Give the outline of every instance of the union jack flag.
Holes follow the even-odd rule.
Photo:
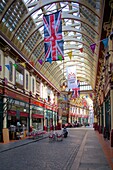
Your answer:
[[[80,82],[81,81],[77,80],[77,88],[73,88],[72,91],[73,89],[72,94],[72,98],[75,98],[80,97]]]
[[[61,60],[61,56],[63,61],[64,57],[63,50],[63,42],[64,42],[62,38],[62,24],[61,15],[61,11],[55,13],[54,14],[46,15],[43,16],[44,30],[44,38],[45,54],[45,61],[52,61]]]

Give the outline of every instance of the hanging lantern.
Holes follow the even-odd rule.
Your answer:
[[[61,91],[65,91],[67,87],[67,81],[63,79],[60,81],[60,83]]]

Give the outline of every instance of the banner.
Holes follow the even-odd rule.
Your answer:
[[[49,61],[48,62],[64,59],[63,48],[63,44],[64,42],[62,36],[62,24],[61,15],[61,11],[59,11],[53,14],[47,15],[45,15],[43,16],[44,30],[44,38],[45,54],[45,61]]]
[[[77,84],[76,71],[76,67],[74,66],[70,66],[72,67],[67,67],[67,75],[68,85],[68,89],[72,89],[78,87]]]
[[[80,82],[81,81],[77,80],[77,87],[72,89],[73,90],[72,93],[72,98],[74,99],[80,97]]]

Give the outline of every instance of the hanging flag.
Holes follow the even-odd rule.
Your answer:
[[[59,54],[58,58],[61,62],[62,60],[62,56],[60,55]]]
[[[80,82],[81,81],[77,80],[77,87],[72,89],[72,98],[74,99],[80,97]]]
[[[59,11],[53,14],[47,15],[45,15],[43,16],[44,30],[44,38],[45,54],[45,61],[54,61],[59,60],[58,56],[61,55],[62,57],[62,59],[64,59],[63,48],[63,44],[64,42],[62,36],[62,24],[61,15],[61,11]]]
[[[2,66],[0,66],[0,71],[2,71]]]
[[[51,65],[52,61],[52,58],[48,58],[48,61]]]
[[[104,39],[103,38],[102,42],[104,46],[104,48],[107,48],[108,46],[108,38]]]
[[[91,94],[93,93],[90,93],[90,97],[91,99],[93,95]]]
[[[77,80],[78,90],[78,97],[80,97],[80,80]]]
[[[10,71],[10,65],[5,65],[9,71]]]
[[[71,51],[67,53],[71,61],[72,57],[72,51]]]
[[[13,65],[15,68],[16,70],[18,67],[18,65],[17,64],[13,64]]]
[[[77,97],[77,88],[73,88],[75,89],[72,89],[72,99],[78,98]]]
[[[93,53],[94,53],[96,45],[96,43],[91,45],[90,46],[90,47]]]
[[[34,67],[34,62],[32,61],[28,62]]]
[[[79,49],[81,53],[83,52],[83,48],[81,48]]]
[[[76,67],[74,66],[70,66],[72,67],[67,67],[67,72],[66,70],[67,74],[68,85],[68,89],[76,88],[77,86],[76,72]]]
[[[26,68],[26,63],[24,62],[23,63],[19,63],[25,68]]]
[[[42,66],[43,62],[42,59],[38,60],[38,61]]]

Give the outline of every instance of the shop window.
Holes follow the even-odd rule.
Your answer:
[[[16,86],[20,88],[23,88],[24,84],[24,68],[19,65],[18,66],[16,69]]]
[[[24,102],[20,102],[20,106],[24,106],[26,104]]]
[[[11,81],[12,83],[13,79],[13,64],[10,60],[9,62],[9,68],[10,66],[9,73],[9,81]]]
[[[38,82],[36,82],[36,89],[39,94],[40,92],[40,83]]]
[[[48,102],[50,102],[50,96],[48,96]]]
[[[15,100],[15,105],[19,105],[19,101]]]
[[[26,73],[26,88],[28,91],[28,73]]]

